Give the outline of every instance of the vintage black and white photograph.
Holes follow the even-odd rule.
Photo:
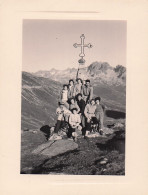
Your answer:
[[[22,26],[22,80],[21,103],[21,160],[20,158],[21,167],[20,174],[38,174],[61,175],[126,175],[125,165],[126,114],[126,53],[127,31],[127,22],[124,20],[60,20],[38,19],[24,19]]]

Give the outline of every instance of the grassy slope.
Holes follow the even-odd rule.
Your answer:
[[[118,87],[120,86],[109,86],[100,84],[94,87],[94,92],[95,96],[100,96],[102,98],[102,102],[109,108],[107,109],[112,109],[121,111],[125,111],[126,96],[125,95],[125,88],[122,86]]]
[[[54,124],[55,116],[55,109],[57,105],[59,92],[61,88],[61,84],[58,82],[53,81],[49,79],[34,76],[31,74],[23,72],[22,77],[22,129],[38,129],[42,126],[49,123],[53,125]]]

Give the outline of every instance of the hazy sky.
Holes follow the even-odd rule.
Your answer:
[[[91,21],[62,20],[61,20],[23,20],[23,49],[22,53],[23,59],[23,71],[34,72],[40,70],[50,70],[51,68],[60,69],[65,69],[71,67],[78,68],[78,63],[80,51],[80,48],[74,48],[73,45],[75,43],[80,43],[80,38],[81,34],[85,34],[85,43],[91,43],[94,47],[90,49],[85,47],[85,55],[86,65],[90,65],[92,62],[97,61],[108,62],[112,66],[121,65],[126,66],[126,21],[111,21],[107,20]]]

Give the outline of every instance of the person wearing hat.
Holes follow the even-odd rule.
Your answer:
[[[71,114],[71,111],[67,109],[64,105],[64,102],[59,102],[59,106],[56,110],[57,117],[57,121],[54,131],[53,135],[51,136],[49,140],[55,140],[62,139],[62,137],[58,135],[58,133],[60,129],[62,122],[63,121],[68,122],[70,114]]]

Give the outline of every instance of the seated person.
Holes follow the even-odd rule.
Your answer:
[[[86,118],[86,122],[85,126],[86,124],[86,129],[85,136],[87,136],[90,131],[91,133],[91,121],[92,117],[95,117],[95,112],[96,108],[95,101],[94,99],[91,99],[89,104],[86,105],[84,112],[84,114]]]
[[[58,133],[61,127],[62,121],[64,121],[68,123],[69,117],[71,113],[72,112],[65,107],[63,102],[59,102],[59,106],[56,110],[57,117],[57,121],[54,131],[53,135],[51,136],[49,140],[55,140],[62,139],[62,137],[57,135],[59,134]]]
[[[77,82],[75,86],[75,96],[76,96],[80,93],[82,93],[82,79],[78,78],[76,80]]]
[[[64,83],[62,91],[60,93],[60,101],[62,101],[67,109],[69,107],[69,105],[67,101],[68,101],[68,86],[65,84]]]
[[[77,103],[80,109],[79,113],[81,116],[79,117],[81,117],[82,131],[84,131],[85,125],[85,121],[84,110],[86,105],[84,100],[82,99],[82,95],[80,92],[77,96]]]
[[[95,117],[97,118],[98,126],[98,131],[99,131],[102,136],[103,134],[103,127],[104,113],[105,106],[104,106],[100,104],[101,98],[100,97],[96,97],[95,100],[96,104]]]
[[[86,103],[86,104],[92,99],[93,95],[93,88],[90,84],[90,80],[88,78],[85,82],[85,85],[83,85],[82,90],[82,94],[83,98]]]
[[[71,97],[75,97],[75,91],[74,80],[72,79],[69,80],[68,91],[68,99],[73,98]]]
[[[81,121],[80,116],[77,112],[77,108],[73,108],[72,111],[72,113],[69,118],[69,125],[70,127],[68,131],[68,137],[70,138],[72,136],[75,142],[76,140],[77,142],[77,135],[76,131],[79,127],[80,130],[80,125]]]
[[[75,102],[75,98],[71,98],[70,101],[69,108],[70,112],[73,108],[77,108],[77,112],[81,111],[80,110],[80,109],[76,101]]]

